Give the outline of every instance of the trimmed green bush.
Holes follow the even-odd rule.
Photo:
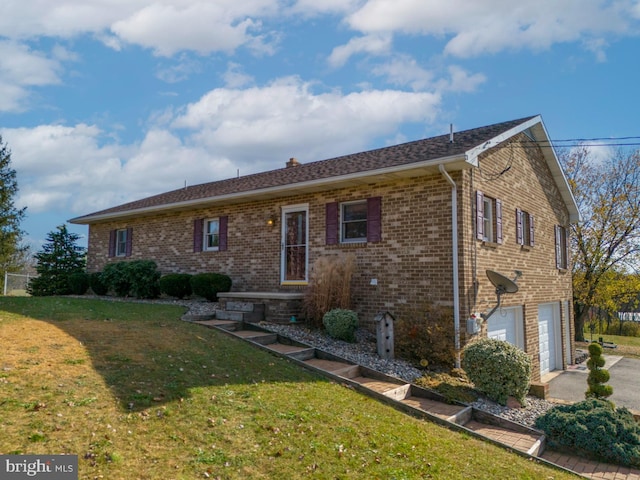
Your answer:
[[[589,345],[588,349],[590,357],[587,361],[587,366],[590,371],[587,380],[588,388],[585,394],[585,398],[598,398],[603,399],[613,394],[613,388],[609,385],[604,385],[611,378],[608,370],[602,368],[605,364],[605,359],[602,355],[603,349],[599,343],[594,342]]]
[[[126,262],[116,262],[107,264],[103,270],[101,278],[105,285],[107,286],[108,290],[113,292],[116,296],[123,297],[128,296],[131,290],[131,284],[126,270],[127,270]]]
[[[68,283],[72,294],[77,295],[84,295],[87,291],[89,287],[89,275],[84,272],[78,272],[68,275]]]
[[[555,406],[537,419],[535,425],[544,432],[551,447],[569,450],[587,457],[611,463],[633,467],[640,467],[640,427],[631,414],[626,408],[615,408],[612,403],[606,400],[592,398],[570,405]]]
[[[358,326],[358,319],[357,315],[354,311],[345,309],[332,309],[323,316],[323,323],[328,335],[334,338],[350,342],[355,342],[355,332]]]
[[[162,276],[159,282],[160,291],[167,295],[181,299],[187,296],[191,295],[192,291],[190,281],[192,275],[188,274],[173,273]]]
[[[157,264],[151,260],[135,260],[126,262],[126,269],[131,286],[131,294],[137,298],[151,299],[159,297],[160,291],[158,282],[160,278],[161,274],[157,269]]]
[[[522,405],[526,405],[526,396],[529,389],[531,374],[531,360],[526,353],[508,342],[492,339],[484,338],[465,346],[463,353],[462,367],[477,389],[491,399],[505,406],[509,396],[516,398]]]
[[[102,272],[94,272],[89,275],[89,285],[94,294],[98,295],[103,296],[107,294],[109,289],[105,283],[102,278]]]
[[[131,295],[137,298],[156,298],[160,292],[158,284],[160,274],[154,261],[144,260],[137,260],[133,261],[124,261],[107,264],[102,273],[101,278],[105,285],[117,295],[123,297]]]
[[[217,294],[221,292],[226,292],[230,291],[232,285],[232,281],[230,277],[226,275],[217,273],[203,273],[199,274],[196,274],[191,277],[190,282],[193,294],[203,297],[212,302],[218,301]]]

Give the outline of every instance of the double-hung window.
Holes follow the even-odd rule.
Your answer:
[[[568,240],[567,229],[560,225],[555,225],[555,236],[556,258],[556,267],[563,270],[568,268]]]
[[[110,230],[108,252],[109,257],[129,257],[132,253],[132,241],[133,229],[131,227],[127,228]]]
[[[336,244],[375,243],[382,241],[382,197],[371,197],[363,200],[343,202],[343,203],[334,202],[326,204],[326,245]]]
[[[519,245],[530,247],[534,245],[534,217],[529,213],[519,209],[516,209],[516,240]]]
[[[116,231],[116,256],[126,256],[127,246],[127,229],[120,229]]]
[[[502,205],[501,200],[484,195],[480,190],[476,194],[476,238],[485,242],[501,244],[503,240],[502,225]]]
[[[209,219],[205,220],[204,225],[204,229],[203,250],[210,251],[208,250],[216,251],[219,249],[220,239],[220,223],[218,218],[213,219]]]
[[[341,204],[341,243],[367,242],[367,201],[358,201],[356,202],[350,202]]]
[[[228,216],[218,216],[220,217],[207,219],[201,218],[194,219],[193,227],[193,252],[214,251],[227,251],[228,227]]]

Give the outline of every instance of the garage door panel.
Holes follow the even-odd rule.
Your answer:
[[[557,369],[557,340],[559,321],[559,304],[545,304],[539,305],[538,310],[539,344],[540,374],[543,375]]]
[[[488,337],[508,342],[520,348],[524,347],[522,327],[522,307],[511,307],[501,309],[493,314],[487,321]]]

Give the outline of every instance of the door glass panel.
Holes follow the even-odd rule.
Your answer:
[[[307,240],[306,236],[307,226],[307,211],[285,212],[284,265],[284,281],[306,281],[307,257]]]

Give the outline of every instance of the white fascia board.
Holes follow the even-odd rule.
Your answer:
[[[219,203],[227,201],[233,202],[242,199],[249,200],[253,197],[268,194],[285,194],[290,191],[298,191],[326,185],[336,184],[361,179],[398,173],[430,167],[437,169],[439,164],[447,164],[466,161],[463,155],[453,156],[445,157],[362,172],[356,172],[349,174],[290,184],[210,197],[205,197],[191,200],[129,210],[95,215],[90,215],[73,218],[67,221],[73,224],[88,224],[139,215],[144,215],[174,210],[182,210],[207,205],[213,202]]]
[[[538,123],[542,123],[542,118],[538,115],[499,135],[489,140],[482,144],[471,149],[466,152],[467,161],[471,164],[476,167],[478,166],[478,157],[485,151],[498,145],[504,141],[522,132]]]

